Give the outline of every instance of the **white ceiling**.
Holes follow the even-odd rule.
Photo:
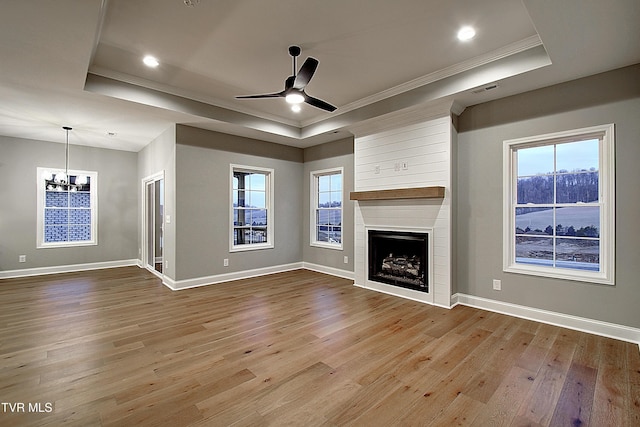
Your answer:
[[[0,3],[0,135],[64,143],[63,125],[73,126],[70,143],[125,150],[138,151],[175,122],[300,147],[342,138],[361,122],[375,120],[399,110],[452,101],[459,111],[467,106],[640,62],[640,0],[481,0],[320,0],[201,0],[192,8],[180,0],[30,0]],[[293,68],[287,47],[297,44],[303,49],[298,66],[310,55],[321,62],[306,91],[338,107],[332,114],[305,104],[301,112],[293,113],[283,99],[236,100],[234,96],[281,91]],[[462,44],[455,35],[462,25],[471,25],[478,31],[474,40]],[[153,70],[140,62],[144,54],[154,54],[162,64]],[[495,90],[473,93],[493,83],[499,83]]]

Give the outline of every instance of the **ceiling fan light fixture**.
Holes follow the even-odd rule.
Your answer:
[[[305,99],[303,95],[300,93],[296,92],[292,92],[292,93],[287,94],[285,98],[288,103],[293,104],[299,104],[303,103]]]
[[[292,111],[297,113],[301,111],[301,105],[299,104],[293,104],[291,107],[291,109]]]

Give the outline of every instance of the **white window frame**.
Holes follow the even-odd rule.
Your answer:
[[[90,189],[91,231],[91,239],[84,241],[45,242],[45,215],[46,201],[45,174],[52,173],[50,174],[64,173],[65,169],[55,168],[37,167],[37,248],[54,248],[67,247],[92,246],[98,244],[97,228],[98,218],[98,175],[96,171],[72,170],[68,171],[69,176],[85,175],[89,177],[91,185]]]
[[[234,164],[230,164],[229,201],[230,210],[229,229],[229,238],[230,252],[235,252],[268,249],[274,248],[274,169],[259,167]],[[234,245],[234,233],[235,227],[234,223],[233,186],[234,172],[238,171],[250,173],[258,173],[266,175],[265,187],[266,193],[265,197],[266,199],[265,203],[267,211],[267,242],[261,243],[251,243],[239,245]]]
[[[332,168],[314,171],[310,171],[310,245],[312,246],[338,250],[343,250],[344,233],[342,234],[341,243],[335,243],[319,241],[318,242],[316,234],[316,226],[317,220],[316,215],[316,211],[318,204],[318,178],[321,176],[340,174],[342,178],[340,218],[342,232],[344,232],[343,222],[344,214],[344,167],[335,167],[337,168]]]
[[[534,136],[503,141],[503,271],[514,273],[611,285],[615,284],[615,156],[614,148],[615,142],[614,123]],[[591,271],[516,263],[515,256],[515,206],[517,202],[517,149],[556,144],[566,142],[596,138],[600,140],[599,147],[599,200],[597,204],[600,208],[600,271]]]

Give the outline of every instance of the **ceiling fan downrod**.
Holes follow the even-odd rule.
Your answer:
[[[293,45],[289,47],[289,54],[292,56],[293,60],[293,70],[292,75],[295,77],[297,74],[297,58],[300,54],[302,49],[298,46]]]

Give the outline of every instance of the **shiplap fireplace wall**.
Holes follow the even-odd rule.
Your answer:
[[[436,113],[414,112],[404,117],[395,117],[387,123],[376,122],[368,128],[355,130],[355,192],[401,189],[436,186],[444,187],[444,198],[391,199],[383,200],[355,200],[355,285],[445,307],[451,307],[452,283],[452,147],[457,134],[452,125],[450,108]],[[367,232],[371,229],[410,231],[429,231],[432,239],[432,266],[430,290],[428,294],[368,280]]]

